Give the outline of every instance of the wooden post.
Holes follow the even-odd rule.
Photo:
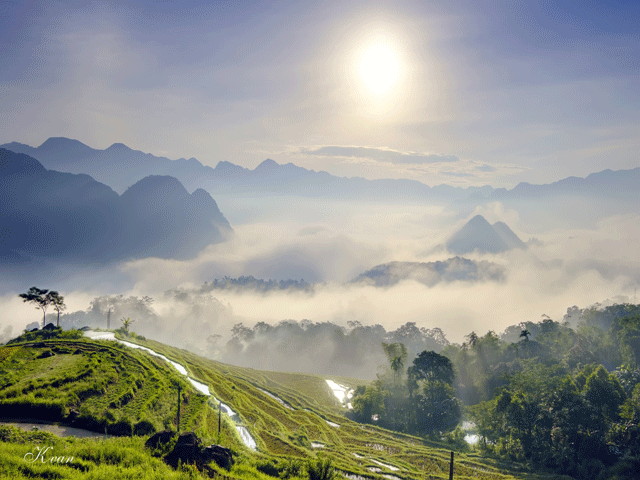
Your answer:
[[[452,450],[451,452],[450,467],[449,476],[449,480],[453,480],[453,471],[454,457],[454,453]]]
[[[181,387],[182,386],[178,385],[178,400],[177,419],[177,431],[179,434],[180,430],[180,412],[181,392]]]
[[[222,408],[221,406],[222,404],[220,399],[219,411],[218,426],[218,444],[220,443],[221,425],[221,412]]]

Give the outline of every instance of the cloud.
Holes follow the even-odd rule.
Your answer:
[[[415,279],[402,279],[387,288],[343,283],[374,266],[393,261],[415,262],[444,261],[449,256],[432,252],[435,245],[443,242],[465,220],[422,205],[389,205],[349,206],[338,203],[317,203],[318,214],[291,204],[281,218],[237,226],[238,242],[207,247],[196,259],[176,261],[149,258],[75,276],[73,272],[65,273],[66,283],[30,281],[0,299],[5,320],[0,322],[0,334],[10,327],[15,335],[27,324],[41,319],[41,313],[16,296],[34,283],[41,288],[54,288],[67,298],[71,311],[87,309],[92,298],[110,293],[154,297],[155,322],[136,322],[135,332],[202,353],[207,350],[207,335],[221,334],[225,343],[234,324],[241,322],[250,327],[261,321],[273,325],[286,319],[343,324],[354,320],[366,325],[382,324],[388,332],[410,321],[424,328],[441,327],[450,341],[460,342],[473,329],[480,335],[491,329],[497,332],[522,321],[539,321],[543,313],[559,321],[571,305],[585,307],[622,294],[632,298],[640,276],[640,215],[635,214],[611,216],[587,228],[533,228],[523,213],[493,201],[475,211],[484,215],[490,222],[505,221],[524,241],[533,232],[540,241],[523,251],[513,251],[498,255],[469,255],[470,260],[494,262],[504,273],[504,281],[450,282],[424,285]],[[212,290],[202,293],[203,282],[226,276],[284,279],[291,278],[318,282],[311,291]],[[164,291],[179,287],[186,295],[164,295]],[[136,312],[122,312],[122,316],[136,316]],[[310,235],[297,235],[305,227]]]
[[[359,158],[372,159],[376,161],[398,164],[421,164],[444,163],[457,162],[461,159],[454,155],[428,154],[420,154],[413,152],[402,152],[397,150],[382,148],[355,146],[324,146],[313,149],[304,149],[300,152],[308,155],[338,157]]]
[[[478,166],[477,165],[476,170],[483,172],[494,172],[498,170],[496,168],[492,166],[487,164],[483,164],[483,165]]]
[[[467,172],[458,172],[444,171],[439,172],[443,175],[465,178],[468,177],[475,177],[475,175]]]

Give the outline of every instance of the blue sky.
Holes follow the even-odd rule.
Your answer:
[[[640,2],[467,1],[397,2],[14,2],[5,0],[0,7],[0,143],[17,141],[37,146],[50,136],[67,136],[101,149],[119,141],[139,150],[173,158],[192,156],[213,167],[221,159],[252,168],[267,157],[335,174],[371,178],[413,178],[431,185],[441,183],[511,186],[520,181],[549,182],[571,175],[583,176],[606,168],[621,169],[640,167]],[[383,95],[371,95],[359,66],[365,51],[381,41],[393,52],[399,74]]]

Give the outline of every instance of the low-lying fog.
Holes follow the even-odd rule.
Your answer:
[[[609,299],[633,301],[640,274],[640,215],[631,213],[597,217],[586,227],[582,211],[578,223],[565,213],[563,223],[549,209],[546,216],[538,212],[534,221],[520,213],[532,208],[513,209],[496,202],[475,209],[469,214],[438,206],[404,205],[367,205],[309,199],[235,199],[222,197],[216,200],[238,235],[234,242],[210,246],[190,261],[175,261],[150,258],[96,269],[84,266],[59,267],[51,275],[39,274],[3,289],[0,306],[4,314],[0,323],[0,337],[16,336],[28,324],[42,320],[42,313],[16,296],[33,285],[58,291],[66,298],[67,312],[86,311],[94,298],[109,295],[152,297],[153,303],[146,303],[155,315],[151,323],[132,302],[129,310],[123,305],[112,317],[112,329],[119,326],[122,315],[138,321],[131,330],[161,341],[206,353],[208,336],[221,335],[221,344],[230,339],[232,326],[241,323],[251,328],[258,322],[274,324],[286,319],[331,322],[345,326],[354,320],[364,325],[380,324],[389,331],[409,322],[428,329],[440,327],[451,342],[461,342],[468,332],[504,331],[505,327],[524,321],[539,321],[543,313],[558,321],[572,304],[584,307]],[[528,246],[528,250],[514,250],[500,255],[463,255],[471,260],[492,262],[505,269],[502,281],[435,281],[427,285],[408,279],[386,288],[348,281],[377,265],[391,261],[432,262],[454,257],[443,248],[447,238],[475,214],[482,214],[489,222],[504,221]],[[251,276],[267,280],[303,279],[313,286],[308,290],[276,290],[261,292],[250,289],[201,290],[204,283],[225,277]]]

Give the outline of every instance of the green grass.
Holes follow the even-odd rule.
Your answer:
[[[128,341],[146,346],[185,366],[191,376],[209,385],[213,394],[236,410],[256,441],[259,452],[252,452],[245,447],[230,420],[224,416],[220,443],[234,450],[240,459],[230,474],[236,478],[273,478],[258,472],[255,467],[263,462],[274,462],[281,466],[296,460],[303,462],[328,457],[338,470],[373,478],[384,478],[368,469],[383,468],[372,460],[399,467],[399,471],[383,470],[382,474],[390,474],[402,479],[448,479],[450,451],[453,447],[445,443],[388,431],[372,425],[361,425],[345,418],[323,376],[260,371],[228,365],[200,357],[189,352],[152,341],[126,337]],[[45,416],[54,411],[62,421],[73,411],[95,422],[94,427],[112,429],[121,424],[133,426],[146,419],[156,429],[175,428],[177,390],[172,383],[181,382],[183,386],[182,430],[193,430],[207,443],[217,443],[218,422],[217,405],[212,406],[166,362],[143,352],[121,346],[113,342],[82,339],[52,339],[37,347],[31,342],[0,347],[0,407],[3,411],[13,405],[28,405],[33,415]],[[455,463],[455,479],[531,479],[550,478],[529,473],[515,465],[507,465],[458,451]],[[104,449],[110,448],[108,455],[82,461],[93,462],[96,470],[125,467],[107,462],[122,450],[121,462],[149,462],[149,475],[154,475],[159,461],[142,447],[146,436],[104,440]],[[0,460],[0,468],[6,464],[15,478],[28,478],[23,458],[29,445],[5,442],[0,447],[8,451]],[[95,447],[100,443],[93,440],[63,439],[66,456]],[[364,382],[338,377],[327,377],[351,387]],[[294,410],[287,408],[257,388],[268,391],[286,401]],[[103,478],[139,478],[130,473]],[[325,444],[323,449],[311,449],[311,441]],[[71,466],[48,466],[53,469],[63,469],[69,475]],[[44,351],[53,351],[55,356],[41,358]],[[331,427],[326,420],[339,424],[339,428]],[[59,472],[48,478],[77,478],[58,476]],[[159,476],[156,478],[190,478],[184,477]],[[175,475],[193,475],[185,471]]]

